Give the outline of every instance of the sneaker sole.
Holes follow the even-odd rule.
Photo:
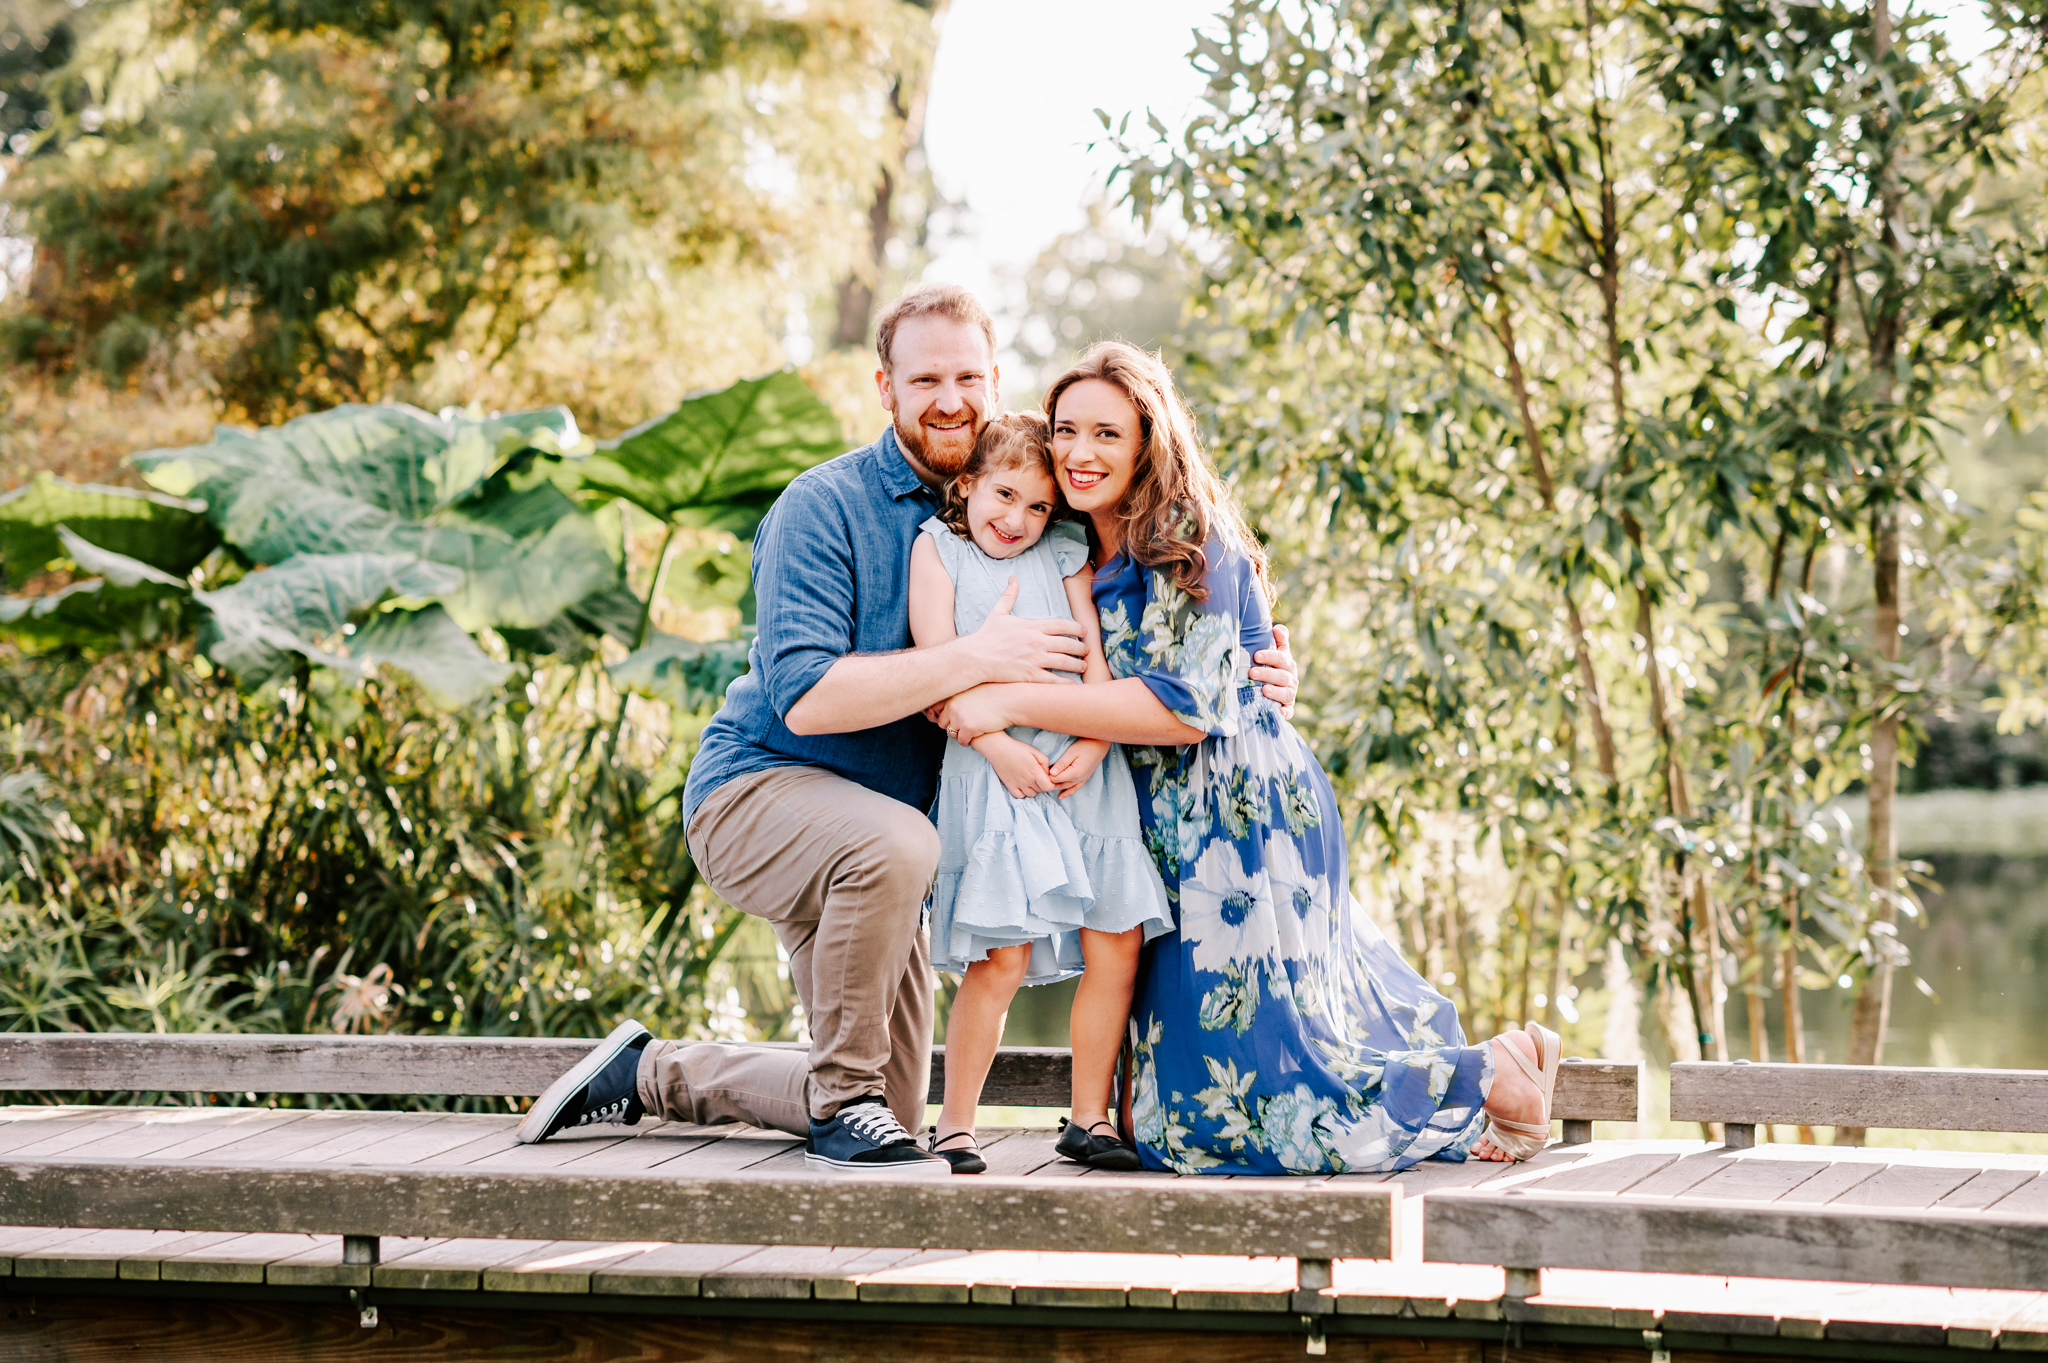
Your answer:
[[[953,1169],[945,1160],[936,1158],[880,1164],[863,1162],[836,1161],[807,1151],[804,1157],[807,1168],[837,1176],[853,1176],[913,1180],[953,1177]]]
[[[541,1141],[563,1107],[601,1070],[637,1038],[652,1035],[637,1022],[628,1021],[619,1025],[583,1059],[550,1085],[536,1101],[516,1131],[516,1140],[523,1145]]]

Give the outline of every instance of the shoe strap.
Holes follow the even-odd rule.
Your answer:
[[[978,1142],[973,1131],[956,1131],[942,1137],[937,1135],[935,1127],[929,1147],[935,1154],[943,1146],[955,1140],[965,1139],[968,1143],[967,1149],[978,1151]]]
[[[1509,1044],[1504,1036],[1501,1040],[1503,1050],[1508,1056],[1539,1089],[1543,1087],[1543,1076],[1539,1067],[1531,1063],[1516,1046]],[[1540,1056],[1542,1045],[1541,1037],[1531,1035],[1530,1039],[1537,1044]]]
[[[1487,1119],[1492,1125],[1513,1133],[1522,1135],[1548,1137],[1550,1133],[1550,1123],[1546,1122],[1540,1125],[1504,1119],[1488,1112]]]

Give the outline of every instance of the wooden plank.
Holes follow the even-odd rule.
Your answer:
[[[812,1297],[814,1285],[821,1279],[847,1290],[822,1294],[837,1299],[854,1299],[858,1294],[849,1280],[864,1272],[878,1272],[914,1255],[915,1250],[883,1247],[849,1247],[829,1248],[776,1246],[763,1248],[701,1278],[701,1295],[710,1298],[768,1299],[803,1299]]]
[[[1986,1209],[2039,1176],[2032,1170],[1991,1169],[1976,1172],[1970,1180],[1942,1197],[1935,1206],[1953,1210]]]
[[[104,1109],[88,1107],[31,1107],[11,1106],[0,1113],[0,1154],[45,1138],[54,1131],[82,1125],[97,1120],[104,1115]]]
[[[393,1235],[977,1249],[1066,1250],[1368,1258],[1389,1258],[1399,1190],[1389,1182],[1301,1187],[1285,1180],[1084,1180],[992,1178],[917,1180],[758,1176],[678,1177],[665,1171],[582,1176],[573,1169],[495,1171],[408,1166],[165,1164],[0,1160],[0,1222],[50,1225]]]
[[[1832,1203],[1861,1183],[1882,1173],[1887,1166],[1879,1164],[1858,1162],[1840,1162],[1823,1165],[1811,1179],[1800,1182],[1777,1201],[1786,1204],[1825,1204]]]
[[[671,1244],[592,1274],[591,1291],[595,1294],[630,1296],[677,1296],[694,1297],[700,1295],[702,1277],[758,1251],[761,1246],[726,1244]]]
[[[322,1286],[362,1288],[370,1286],[372,1265],[343,1263],[344,1247],[341,1236],[312,1236],[313,1244],[301,1252],[275,1260],[265,1267],[265,1282],[281,1286]],[[380,1254],[398,1258],[422,1243],[392,1236],[381,1243]]]
[[[658,1127],[631,1138],[622,1140],[587,1154],[573,1162],[576,1171],[583,1174],[642,1171],[666,1166],[718,1140],[718,1136],[701,1133],[701,1128],[682,1127],[676,1134],[667,1134]]]
[[[484,1270],[547,1248],[549,1241],[532,1239],[484,1239],[463,1237],[433,1240],[400,1255],[384,1258],[372,1271],[372,1284],[377,1287],[440,1291],[478,1291]]]
[[[1761,1158],[1734,1158],[1726,1161],[1718,1171],[1686,1191],[1686,1197],[1723,1201],[1778,1201],[1828,1167],[1816,1161]]]
[[[597,1242],[557,1241],[484,1270],[481,1288],[486,1291],[561,1294],[588,1294],[594,1272],[624,1263],[664,1246],[659,1242]]]
[[[1713,1148],[1680,1158],[1626,1188],[1629,1196],[1655,1196],[1670,1197],[1684,1195],[1706,1180],[1723,1171],[1733,1160],[1724,1150]],[[1554,1180],[1545,1180],[1545,1190],[1558,1190]]]
[[[13,1274],[19,1278],[83,1279],[156,1278],[156,1260],[175,1252],[234,1237],[224,1235],[198,1236],[172,1231],[100,1230],[60,1242],[41,1252],[16,1255]],[[134,1260],[135,1272],[123,1272],[124,1261]]]
[[[2048,1175],[2043,1175],[2022,1184],[2004,1197],[1991,1204],[1990,1209],[2003,1214],[2041,1216],[2048,1217]]]
[[[168,1282],[257,1284],[265,1281],[265,1268],[269,1263],[301,1253],[314,1246],[310,1235],[267,1231],[242,1235],[165,1258],[159,1263],[159,1279]],[[197,1229],[237,1229],[233,1227],[202,1227]]]
[[[1547,1191],[1582,1193],[1621,1193],[1675,1163],[1681,1158],[1676,1152],[1660,1152],[1625,1155],[1617,1158],[1592,1161],[1542,1179],[1540,1186]]]
[[[1910,1208],[1930,1207],[1971,1179],[1979,1171],[1965,1168],[1895,1164],[1850,1188],[1829,1205]]]
[[[2008,1289],[2038,1289],[2048,1278],[2048,1223],[1988,1213],[1750,1204],[1728,1207],[1689,1201],[1526,1192],[1494,1193],[1472,1190],[1437,1193],[1425,1201],[1423,1259],[1442,1262],[1495,1262],[1511,1266]]]
[[[995,1176],[1026,1176],[1059,1159],[1053,1148],[1058,1134],[1050,1131],[1028,1130],[990,1131],[982,1147],[983,1157],[988,1166],[986,1173]]]
[[[1673,1120],[2015,1132],[2048,1132],[2048,1071],[1698,1062],[1680,1062],[1671,1068],[1671,1116]]]
[[[737,1174],[789,1149],[801,1150],[803,1143],[782,1133],[761,1131],[751,1128],[733,1128],[732,1133],[691,1150],[669,1166],[663,1166],[663,1172],[676,1176],[695,1178]]]
[[[209,1093],[325,1093],[469,1096],[535,1096],[597,1044],[589,1039],[286,1035],[0,1034],[0,1090]],[[1560,1068],[1552,1115],[1561,1120],[1639,1121],[1641,1092],[1640,1065],[1602,1060],[1569,1060]],[[1064,1048],[1000,1048],[984,1085],[983,1102],[992,1105],[1066,1107],[1071,1093],[1071,1056]],[[935,1047],[928,1101],[941,1102],[944,1082],[944,1047]]]

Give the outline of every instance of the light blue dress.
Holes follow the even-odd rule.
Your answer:
[[[1138,800],[1121,747],[1113,748],[1087,781],[1064,800],[1050,793],[1021,800],[1009,794],[989,762],[972,748],[947,743],[932,817],[942,848],[931,900],[931,953],[935,969],[956,975],[994,948],[1031,944],[1026,983],[1049,983],[1081,972],[1080,928],[1119,933],[1143,926],[1148,941],[1171,927],[1165,890],[1143,839]],[[1072,619],[1064,581],[1088,560],[1085,532],[1074,522],[1052,523],[1038,542],[1014,558],[995,561],[934,516],[920,530],[932,538],[955,590],[954,628],[964,635],[982,626],[1013,575],[1021,587],[1012,614],[1023,619]],[[1075,740],[1068,736],[1019,726],[1007,731],[1055,762]]]
[[[1303,1174],[1399,1170],[1428,1157],[1462,1160],[1482,1128],[1482,1105],[1492,1079],[1491,1047],[1466,1045],[1453,1004],[1424,980],[1358,909],[1348,890],[1348,855],[1337,800],[1312,751],[1248,676],[1249,655],[1272,644],[1268,603],[1245,555],[1223,542],[1207,545],[1206,601],[1196,602],[1166,576],[1118,555],[1099,568],[1092,583],[1109,667],[1118,678],[1139,677],[1177,718],[1209,736],[1188,746],[1129,748],[1148,839],[1177,909],[1177,931],[1148,945],[1140,961],[1132,1009],[1134,1135],[1145,1166],[1188,1173]]]

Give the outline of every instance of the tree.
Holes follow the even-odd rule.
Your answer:
[[[881,69],[918,67],[932,40],[926,12],[900,0],[837,0],[796,8],[745,0],[675,6],[644,0],[478,6],[453,0],[405,0],[392,4],[102,0],[66,16],[74,47],[60,65],[34,78],[52,119],[29,137],[5,189],[14,216],[38,242],[29,289],[6,318],[12,352],[50,372],[128,373],[169,347],[199,352],[229,414],[271,421],[314,406],[390,397],[435,404],[455,395],[499,408],[567,400],[604,430],[673,404],[690,386],[778,364],[782,313],[759,300],[830,285],[864,251],[874,179],[902,158]]]
[[[1976,552],[1954,533],[1930,440],[1915,470],[1859,455],[1870,428],[1851,412],[1838,330],[1831,371],[1792,346],[1821,323],[1768,286],[1795,278],[1807,301],[1829,255],[1801,257],[1781,221],[1824,188],[1831,212],[1881,219],[1859,146],[1838,143],[1878,91],[1855,42],[1869,16],[1823,5],[1789,33],[1780,13],[1522,3],[1397,7],[1337,0],[1286,11],[1236,4],[1194,54],[1211,76],[1209,109],[1178,147],[1131,149],[1129,195],[1140,212],[1178,211],[1222,248],[1196,300],[1210,339],[1187,359],[1220,447],[1288,571],[1286,611],[1312,628],[1314,731],[1392,882],[1387,893],[1433,973],[1459,977],[1474,1024],[1521,1015],[1547,952],[1552,1009],[1575,956],[1608,937],[1632,949],[1640,976],[1681,989],[1708,1054],[1725,1054],[1720,998],[1731,973],[1755,1001],[1774,964],[1794,997],[1803,953],[1830,971],[1880,974],[1899,958],[1887,915],[1904,897],[1893,880],[1874,886],[1821,807],[1866,773],[1857,743],[1916,689],[1847,617],[1881,626],[1884,606],[1813,578],[1870,463],[1918,491],[1924,553],[1950,588],[1934,618],[1958,642]],[[2041,291],[2033,245],[2044,223],[2037,200],[1978,219],[1967,285],[1959,259],[1930,308],[1923,405],[1902,432],[1980,400],[1965,330],[1990,327],[2021,347]],[[1446,815],[1501,851],[1510,878],[1503,924],[1468,923],[1427,831]],[[1949,67],[1925,145],[1950,147],[1943,165],[2011,163],[1998,94],[1974,96]],[[1800,44],[1800,78],[1839,103],[1829,110],[1786,96],[1771,60],[1726,46]],[[1734,158],[1799,160],[1833,135],[1837,170],[1751,172]],[[1966,213],[1968,190],[1932,174],[1918,201]],[[2036,45],[2015,44],[2009,79],[2032,72]],[[1860,124],[1874,138],[1888,125],[1867,106]],[[1763,1013],[1751,1006],[1751,1049],[1762,1047]]]

